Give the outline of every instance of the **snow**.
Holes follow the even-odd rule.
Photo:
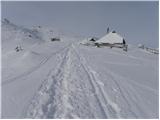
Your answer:
[[[7,22],[2,27],[2,104],[2,118],[82,118],[130,118],[158,118],[158,98],[159,94],[158,77],[158,55],[144,51],[135,46],[128,45],[128,51],[126,52],[118,48],[111,49],[107,47],[99,48],[79,44],[83,39],[75,37],[70,37],[59,33],[60,41],[51,42],[48,38],[53,37],[57,37],[57,33],[50,35],[47,31],[55,31],[50,28],[46,28],[42,27],[37,29],[37,32],[29,32],[33,36],[39,36],[37,37],[28,37],[28,32],[21,33],[26,29],[15,25],[15,30],[12,24]],[[18,38],[24,50],[17,52],[13,49],[20,43],[16,41],[18,32]],[[113,40],[117,38],[111,33]],[[33,29],[27,29],[27,31],[33,31]],[[18,31],[22,31],[19,34]]]
[[[94,38],[87,38],[85,39],[80,41],[79,44],[85,45],[88,46],[95,46],[95,41],[92,41],[90,40]],[[93,39],[98,40],[96,38]]]
[[[120,35],[116,33],[111,32],[107,34],[103,37],[97,41],[95,42],[98,43],[108,43],[112,44],[117,43],[123,43],[123,39]]]

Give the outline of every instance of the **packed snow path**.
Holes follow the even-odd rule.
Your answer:
[[[90,67],[85,59],[78,51],[73,44],[65,49],[59,54],[57,56],[58,61],[62,61],[57,65],[57,67],[50,71],[46,79],[41,86],[31,102],[26,112],[26,117],[33,118],[120,118],[125,117],[129,115],[137,119],[139,115],[135,113],[132,109],[136,109],[140,112],[144,112],[138,105],[137,108],[132,108],[131,103],[135,101],[130,94],[126,95],[125,94],[121,85],[113,76],[117,76],[120,79],[125,79],[116,75],[108,70],[107,72],[108,76],[108,81],[111,80],[112,84],[116,89],[112,90],[116,92],[119,90],[119,96],[117,92],[115,96],[117,100],[122,98],[125,102],[127,107],[121,111],[121,109],[118,105],[107,93],[104,89],[104,84],[98,77],[97,73]],[[126,109],[128,115],[123,115]],[[128,83],[129,89],[133,89]],[[144,87],[139,84],[137,86]],[[150,88],[143,87],[150,90]],[[155,93],[157,92],[151,89]],[[121,96],[118,98],[116,97]]]
[[[103,63],[99,65],[105,65],[105,69],[101,66],[97,67],[96,65],[92,64],[92,59],[87,57],[84,53],[88,54],[87,52],[102,50],[97,48],[90,48],[78,46],[78,44],[69,44],[56,51],[52,53],[44,59],[37,66],[32,68],[30,71],[23,74],[14,78],[9,79],[3,82],[2,83],[2,91],[7,91],[6,89],[10,86],[15,84],[17,91],[23,81],[28,83],[32,82],[31,90],[36,92],[30,95],[28,88],[26,89],[29,96],[19,99],[19,95],[23,96],[24,92],[22,92],[22,95],[17,93],[17,99],[7,94],[4,96],[2,103],[9,103],[4,100],[11,100],[10,104],[4,104],[1,106],[17,106],[17,110],[22,111],[18,116],[21,118],[148,118],[148,116],[157,116],[158,114],[155,107],[151,102],[157,103],[158,93],[156,89],[145,84],[139,83],[135,81],[118,74],[112,67],[117,66],[129,67],[133,66],[137,67],[142,64],[147,64],[143,62],[150,62],[150,60],[143,59],[132,55],[129,55],[112,50],[114,51],[108,49],[107,55],[123,56],[119,62],[111,60],[104,61],[108,66]],[[144,101],[149,94],[153,99]],[[147,105],[147,103],[154,112],[150,113]],[[23,107],[19,107],[17,101],[22,102]],[[127,63],[123,63],[122,58],[129,60]],[[39,88],[34,87],[35,84],[39,85]],[[101,57],[96,58],[101,60]],[[2,115],[5,116],[3,112],[2,111]],[[39,72],[41,74],[39,77]],[[23,84],[26,86],[28,84]],[[16,117],[14,115],[10,116]]]
[[[47,79],[44,82],[35,96],[29,108],[27,113],[27,117],[36,118],[116,118],[120,117],[119,114],[120,110],[116,104],[112,102],[106,93],[104,92],[102,86],[97,83],[97,79],[93,72],[81,61],[81,58],[77,53],[71,45],[71,47],[67,49],[57,56],[60,57],[61,62],[56,69],[50,72]]]

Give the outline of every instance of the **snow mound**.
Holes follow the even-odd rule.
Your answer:
[[[80,41],[79,44],[85,45],[88,46],[95,46],[95,42],[99,39],[95,37],[89,37],[91,38],[87,38],[85,39]]]

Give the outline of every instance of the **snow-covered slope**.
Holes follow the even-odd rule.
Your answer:
[[[5,20],[2,21],[2,45],[3,43],[2,50],[4,52],[8,52],[12,50],[12,49],[16,49],[14,48],[19,45],[20,46],[22,46],[22,48],[26,49],[34,45],[35,44],[39,44],[43,42],[44,42],[40,37],[37,32],[30,29],[25,28],[15,25],[14,24],[9,22],[9,21],[5,19]]]
[[[40,38],[26,38],[27,31],[23,35],[21,32],[18,38],[25,45],[24,50],[17,52],[13,49],[17,44],[14,34],[21,30],[20,28],[12,29],[12,25],[7,24],[2,25],[2,45],[3,49],[2,52],[2,118],[158,118],[158,98],[159,94],[158,89],[158,55],[146,52],[143,50],[133,46],[129,45],[128,52],[116,48],[112,49],[106,47],[100,48],[81,45],[79,43],[79,38],[72,37],[60,36],[62,41],[52,42],[44,39],[49,38],[45,27],[45,30],[40,30],[44,33],[37,31],[36,35]],[[33,31],[29,34],[35,34]],[[14,46],[12,50],[10,46]],[[10,34],[10,37],[5,36]]]
[[[88,46],[95,46],[95,41],[99,39],[98,38],[94,38],[90,37],[91,38],[86,38],[83,40],[81,40],[79,44],[85,45]],[[92,40],[93,39],[95,40]]]
[[[37,31],[39,34],[39,36],[42,36],[40,37],[46,41],[50,41],[51,39],[52,38],[57,37],[55,38],[60,38],[58,37],[63,36],[63,33],[58,31],[61,31],[59,30],[55,30],[54,28],[50,27],[39,26],[35,26],[31,29],[33,29],[33,31]]]

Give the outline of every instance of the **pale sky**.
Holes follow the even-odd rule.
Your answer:
[[[142,43],[150,47],[154,47],[158,48],[158,44],[159,38],[158,40],[159,30],[158,8],[159,6],[158,1],[150,1],[146,2],[132,1],[134,2],[129,1],[113,2],[109,1],[97,2],[99,1],[85,2],[79,2],[75,1],[69,2],[59,1],[61,2],[51,1],[46,1],[42,2],[39,1],[35,2],[31,1],[21,2],[16,2],[6,1],[1,3],[2,7],[2,18],[7,18],[14,23],[20,25],[29,27],[30,26],[36,25],[49,26],[53,26],[60,29],[66,33],[70,34],[83,36],[90,37],[90,36],[101,37],[106,34],[107,28],[108,26],[112,30],[116,30],[119,34],[125,38],[127,42],[131,44],[135,44]]]

